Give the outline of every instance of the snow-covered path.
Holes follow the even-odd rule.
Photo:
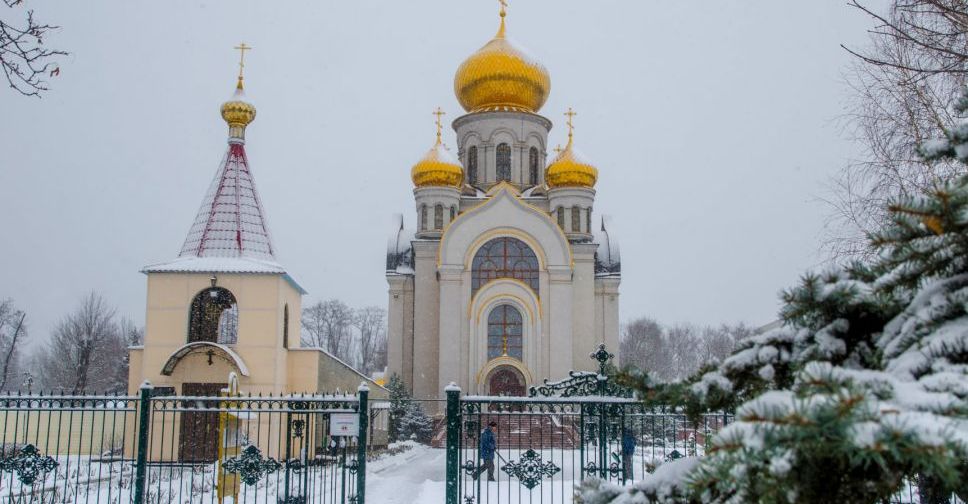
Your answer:
[[[367,501],[384,504],[444,503],[446,450],[430,448],[416,443],[412,449],[400,454],[390,456],[384,459],[368,463],[367,470]]]

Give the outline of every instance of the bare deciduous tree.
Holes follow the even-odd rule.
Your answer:
[[[352,362],[350,353],[352,345],[352,334],[351,325],[353,321],[353,310],[342,301],[335,299],[325,300],[303,309],[302,320],[302,340],[305,345],[324,349],[331,354],[347,362]]]
[[[9,380],[18,375],[23,342],[27,338],[26,313],[17,309],[11,299],[7,299],[0,302],[0,391],[5,390]]]
[[[116,391],[126,388],[124,383],[119,385],[117,367],[121,366],[127,351],[119,326],[115,320],[115,312],[98,293],[91,292],[82,301],[76,310],[65,316],[57,325],[46,347],[41,350],[37,358],[41,381],[45,387],[64,390],[76,394],[88,391]]]
[[[375,305],[356,310],[353,319],[353,324],[358,332],[358,343],[360,371],[369,377],[373,371],[382,370],[386,365],[385,354],[386,342],[386,310]]]
[[[738,324],[733,326],[724,324],[717,327],[703,327],[692,324],[678,323],[667,329],[653,319],[643,316],[625,325],[622,336],[620,353],[622,366],[636,368],[649,372],[656,380],[669,381],[686,377],[694,373],[702,366],[708,363],[720,361],[731,353],[737,341],[753,334],[753,330],[744,324]]]
[[[833,256],[863,256],[869,252],[866,234],[877,228],[884,219],[887,202],[898,196],[914,194],[935,187],[938,181],[958,172],[959,168],[953,163],[926,163],[917,152],[918,146],[928,139],[941,137],[947,125],[952,123],[952,105],[968,75],[968,0],[893,0],[885,13],[878,12],[861,0],[851,0],[847,3],[870,17],[875,26],[870,31],[871,43],[866,49],[844,48],[858,58],[846,74],[853,96],[845,118],[848,133],[864,147],[862,157],[850,163],[832,183],[832,196],[828,201],[833,208],[824,245]]]
[[[57,57],[67,55],[65,51],[47,48],[44,44],[44,38],[59,26],[40,23],[36,21],[32,10],[27,10],[23,24],[10,21],[13,16],[0,16],[0,67],[2,67],[9,86],[23,95],[40,97],[41,93],[48,90],[46,79],[59,75],[60,69],[56,61]],[[23,5],[23,0],[2,0],[8,8],[12,8]]]

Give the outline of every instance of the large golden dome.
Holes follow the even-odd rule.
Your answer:
[[[570,118],[575,115],[569,108],[568,117],[569,138],[565,149],[558,153],[546,170],[545,179],[549,188],[575,187],[593,188],[597,181],[598,173],[597,168],[585,160],[575,149],[573,145],[573,126]]]
[[[464,61],[458,69],[454,81],[455,93],[462,107],[469,112],[477,112],[493,110],[510,110],[536,113],[545,102],[549,94],[551,85],[549,73],[540,63],[530,57],[522,50],[514,46],[505,36],[505,19],[506,13],[502,5],[500,27],[495,37]]]
[[[412,167],[411,174],[412,181],[416,187],[453,187],[460,188],[463,183],[463,169],[450,154],[441,139],[442,125],[439,118],[444,112],[438,108],[434,113],[437,117],[437,135],[435,145]]]

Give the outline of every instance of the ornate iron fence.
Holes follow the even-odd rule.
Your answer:
[[[286,396],[264,397],[229,395],[173,396],[145,385],[137,396],[114,396],[14,395],[0,396],[0,503],[194,503],[198,502],[275,503],[364,503],[365,497],[366,452],[370,412],[367,389],[354,396]]]

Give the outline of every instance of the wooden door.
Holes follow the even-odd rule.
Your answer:
[[[200,462],[211,463],[217,459],[219,413],[215,412],[191,412],[187,411],[181,413],[181,419],[179,441],[179,460],[185,462]],[[227,388],[227,384],[221,383],[183,383],[182,388],[182,396],[211,397],[217,397],[222,389]],[[212,408],[217,407],[218,401],[206,401],[188,402],[184,405],[189,408],[196,407]]]

